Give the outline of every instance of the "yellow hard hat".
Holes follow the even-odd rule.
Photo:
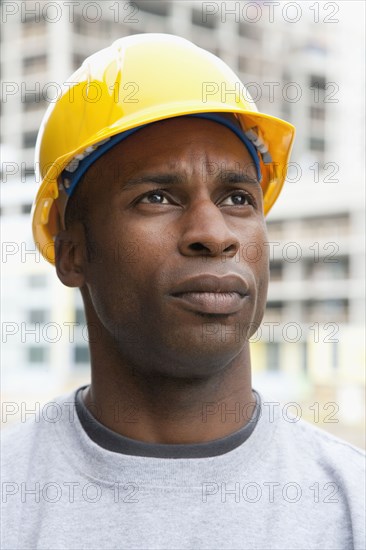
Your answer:
[[[213,114],[232,113],[247,141],[259,151],[259,168],[264,199],[264,213],[267,214],[280,192],[286,176],[286,169],[296,129],[290,123],[259,112],[250,95],[234,72],[221,60],[209,52],[180,37],[167,34],[146,33],[121,38],[108,47],[87,58],[82,65],[71,77],[57,101],[49,106],[42,121],[37,140],[35,156],[36,176],[41,183],[32,208],[34,241],[45,259],[51,263],[55,263],[54,238],[64,226],[64,215],[70,192],[70,181],[60,175],[73,174],[79,163],[89,155],[102,154],[106,142],[114,140],[118,134],[128,135],[146,124],[173,117],[203,113],[212,118]]]

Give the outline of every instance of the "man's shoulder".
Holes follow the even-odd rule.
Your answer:
[[[305,466],[311,463],[318,466],[322,469],[335,472],[360,472],[364,471],[366,454],[364,450],[354,445],[326,430],[326,423],[315,424],[303,418],[301,414],[291,415],[286,412],[286,414],[278,414],[276,418],[276,438],[283,451],[287,451],[290,456],[294,456]]]
[[[9,468],[13,470],[16,465],[20,466],[25,463],[34,455],[38,452],[44,452],[47,447],[54,444],[58,425],[66,420],[66,414],[70,420],[76,415],[73,398],[76,390],[74,391],[57,396],[42,404],[26,414],[21,414],[20,418],[4,425],[1,429],[0,434],[2,471]]]
[[[364,464],[366,454],[364,450],[358,447],[326,430],[326,425],[322,424],[320,427],[309,422],[301,418],[298,423],[298,428],[296,440],[302,442],[318,457],[323,455],[328,456],[333,456],[339,460],[342,457],[347,460]]]

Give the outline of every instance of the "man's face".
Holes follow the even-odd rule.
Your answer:
[[[84,182],[89,196],[88,236],[92,253],[85,265],[85,288],[88,298],[86,305],[88,319],[100,324],[109,332],[126,362],[142,373],[158,373],[180,377],[205,377],[222,369],[239,354],[262,320],[268,285],[268,251],[261,190],[251,158],[243,143],[226,127],[211,121],[189,118],[175,118],[150,125],[120,143],[98,160],[90,169]],[[228,275],[231,279],[217,280]]]

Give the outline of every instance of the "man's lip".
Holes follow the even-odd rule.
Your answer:
[[[213,315],[228,315],[238,312],[243,306],[243,302],[248,292],[248,285],[244,278],[236,274],[231,273],[221,276],[206,273],[197,275],[177,283],[169,294],[176,304],[186,309],[200,313],[205,313]]]
[[[176,297],[183,294],[190,293],[235,293],[243,297],[248,293],[248,285],[244,278],[236,274],[231,273],[223,276],[219,276],[212,274],[201,274],[182,281],[176,284],[169,294]]]
[[[194,292],[185,292],[172,295],[170,299],[185,309],[192,311],[214,315],[228,315],[236,313],[242,308],[245,297],[237,292],[220,292],[196,291]]]

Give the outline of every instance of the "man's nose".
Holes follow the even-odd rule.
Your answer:
[[[183,255],[190,256],[217,256],[234,257],[237,253],[240,247],[240,242],[237,236],[228,226],[221,210],[209,199],[201,199],[187,209],[181,218],[182,230],[178,245],[180,251]]]

